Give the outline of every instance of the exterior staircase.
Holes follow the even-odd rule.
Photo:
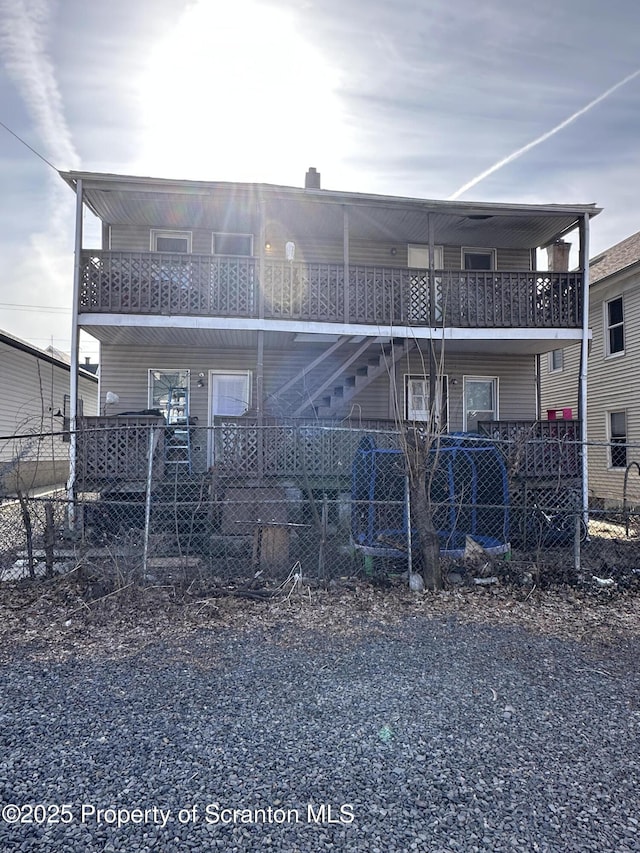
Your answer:
[[[330,347],[324,354],[313,361],[271,396],[271,408],[278,404],[296,417],[313,416],[325,419],[344,417],[349,411],[351,403],[364,389],[381,376],[392,372],[397,362],[408,353],[415,344],[411,340],[374,337],[359,341],[356,347],[350,337],[344,337]]]

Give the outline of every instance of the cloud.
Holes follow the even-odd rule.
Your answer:
[[[456,191],[448,197],[450,201],[458,198],[483,180],[540,144],[544,142],[568,126],[611,95],[620,88],[640,75],[640,68],[636,70],[619,81],[548,131],[500,160],[464,184]]]
[[[45,144],[47,157],[52,160],[58,168],[66,169],[79,168],[79,157],[73,145],[70,133],[65,121],[61,98],[54,71],[47,50],[47,35],[51,17],[48,3],[43,0],[0,0],[0,51],[7,69],[22,97],[35,123],[41,140]]]
[[[51,8],[45,0],[0,0],[0,57],[23,103],[35,129],[36,140],[29,132],[20,134],[49,161],[60,169],[79,168],[80,164],[64,114],[63,105],[54,68],[48,54],[48,41],[51,25]],[[71,195],[55,171],[41,164],[46,174],[46,189],[44,207],[40,207],[32,231],[21,244],[11,246],[7,257],[3,257],[4,275],[7,281],[21,282],[19,301],[69,306],[72,277],[71,240],[73,203]],[[30,315],[29,321],[35,335],[51,331],[51,317]],[[35,157],[25,151],[25,156],[31,160]]]

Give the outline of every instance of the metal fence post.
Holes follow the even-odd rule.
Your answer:
[[[147,578],[147,571],[148,551],[150,527],[151,507],[151,497],[153,473],[153,460],[157,443],[156,432],[156,428],[151,424],[149,436],[149,443],[147,473],[145,503],[145,521],[144,536],[143,559],[142,576],[145,582]]]
[[[407,528],[407,551],[408,573],[408,584],[411,585],[411,577],[413,572],[412,557],[412,532],[410,490],[409,475],[407,474],[405,478],[405,498],[406,506]]]

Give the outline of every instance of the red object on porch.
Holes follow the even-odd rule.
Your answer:
[[[560,409],[547,409],[547,420],[573,420],[572,408],[564,408]]]

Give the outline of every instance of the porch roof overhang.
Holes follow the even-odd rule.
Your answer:
[[[79,316],[79,326],[90,335],[108,346],[131,347],[178,347],[211,350],[221,348],[235,350],[255,349],[258,345],[258,332],[263,331],[264,348],[289,352],[300,348],[310,352],[322,350],[341,336],[350,336],[355,347],[365,338],[408,338],[423,346],[445,343],[447,353],[514,355],[532,355],[542,353],[581,341],[582,329],[436,329],[394,326],[344,325],[323,323],[250,319],[236,321],[232,329],[225,318],[179,318],[168,316],[142,317],[130,315],[85,314]]]
[[[104,223],[156,227],[219,229],[222,221],[226,231],[246,230],[248,220],[254,222],[254,232],[258,230],[260,208],[264,210],[267,235],[270,227],[286,233],[292,239],[310,237],[342,240],[344,232],[343,211],[347,211],[349,236],[365,240],[427,243],[429,220],[435,243],[504,248],[535,248],[545,246],[576,228],[585,215],[593,217],[601,211],[594,205],[548,205],[485,203],[470,201],[432,200],[249,183],[191,181],[72,171],[59,174],[74,190],[81,178],[85,205]]]

